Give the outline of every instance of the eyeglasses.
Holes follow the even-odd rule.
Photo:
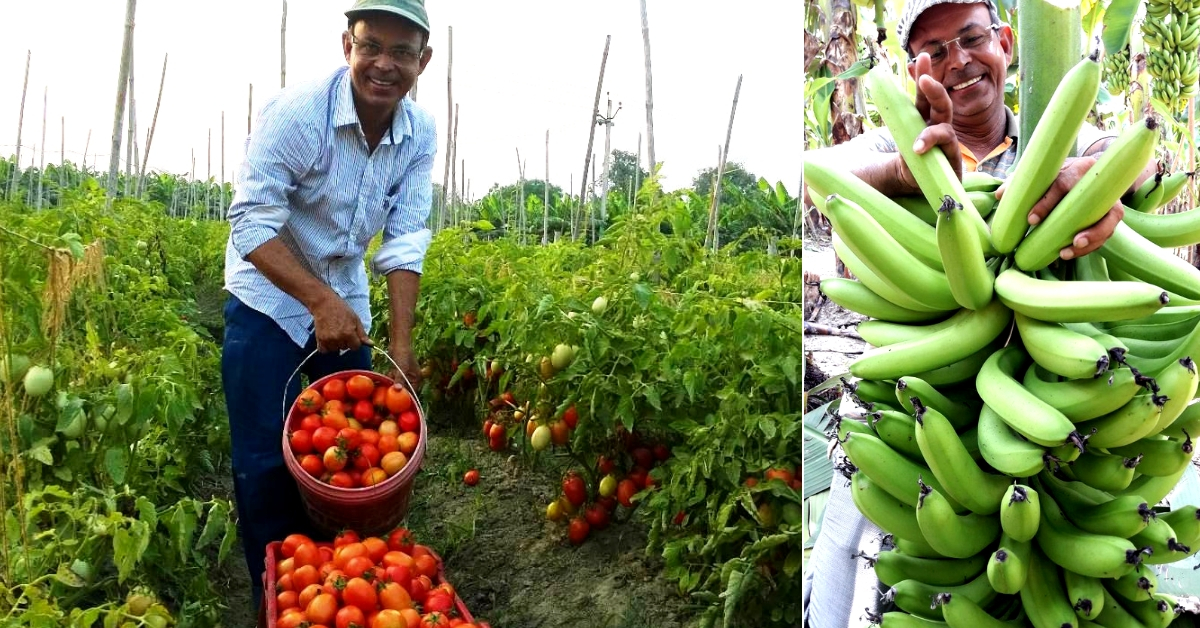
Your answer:
[[[358,50],[361,57],[367,60],[373,60],[385,53],[385,49],[379,44],[371,41],[361,41],[351,33],[351,39],[353,44]],[[394,47],[386,50],[386,54],[397,63],[413,62],[419,60],[423,54],[423,50],[416,50],[404,47]]]
[[[949,53],[949,45],[956,42],[962,51],[975,50],[990,45],[992,41],[991,32],[999,30],[1000,26],[994,24],[987,27],[977,27],[956,38],[943,42],[933,41],[926,44],[917,51],[917,56],[922,52],[929,55],[932,65],[936,66],[945,60]],[[909,60],[916,60],[915,55]]]

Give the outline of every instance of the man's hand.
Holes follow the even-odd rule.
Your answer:
[[[399,371],[393,368],[389,375],[394,381],[404,382],[400,372],[402,370],[412,388],[411,392],[416,395],[420,388],[422,381],[421,369],[409,344],[398,343],[389,346],[389,355],[396,364],[400,366]]]
[[[344,349],[355,350],[364,345],[374,345],[365,331],[359,317],[345,301],[330,290],[330,296],[322,300],[312,311],[314,319],[314,332],[317,342],[317,348],[322,353],[339,351]]]
[[[1096,157],[1067,158],[1057,177],[1042,197],[1033,206],[1028,217],[1029,225],[1039,225],[1067,194],[1096,163]],[[1118,201],[1099,221],[1076,234],[1070,246],[1064,247],[1060,252],[1059,257],[1067,261],[1087,254],[1100,248],[1113,233],[1118,223],[1122,220],[1124,213],[1124,206]],[[1007,186],[1007,182],[996,191],[996,199],[1001,198]]]
[[[931,62],[927,53],[920,53],[915,61],[917,77],[916,106],[928,126],[919,134],[912,148],[918,154],[924,154],[936,146],[941,147],[954,170],[961,180],[963,172],[961,149],[952,125],[953,115],[953,104],[945,87],[931,76]],[[915,190],[919,188],[909,169],[900,158],[899,163],[899,175],[902,181]]]

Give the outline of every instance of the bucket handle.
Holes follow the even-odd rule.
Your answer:
[[[287,400],[287,391],[290,386],[291,382],[309,360],[320,351],[315,349],[303,359],[286,381],[282,397],[282,417],[286,423],[288,413]],[[393,365],[404,381],[408,390],[414,393],[414,388],[404,371],[394,360],[388,352],[374,345],[368,345],[375,351],[385,356],[389,362]]]

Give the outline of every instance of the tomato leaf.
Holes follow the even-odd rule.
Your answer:
[[[73,588],[79,588],[83,587],[87,584],[80,576],[73,572],[67,564],[63,563],[59,565],[54,577],[55,580],[64,585]]]
[[[139,520],[144,521],[151,530],[155,529],[158,524],[158,516],[156,507],[149,499],[144,496],[139,496],[136,502],[136,506],[139,513]]]
[[[798,572],[802,564],[803,549],[795,548],[790,551],[784,562],[783,570],[786,576],[793,577]]]
[[[192,541],[198,521],[194,500],[186,500],[177,504],[166,523],[172,534],[171,538],[179,554],[181,560],[188,561],[188,554],[192,545]]]
[[[116,485],[124,485],[126,478],[126,474],[128,467],[128,450],[124,447],[115,446],[110,448],[105,452],[104,461],[104,466],[110,477]]]
[[[123,583],[140,560],[149,544],[150,536],[150,529],[143,521],[130,521],[128,528],[122,527],[117,529],[113,536],[114,554],[114,561],[118,568],[118,582]]]
[[[237,526],[232,524],[232,522],[227,522],[223,538],[220,545],[217,562],[219,567],[225,560],[237,541]]]
[[[49,448],[43,444],[35,446],[28,451],[29,456],[45,465],[50,466],[54,465],[54,458]]]
[[[117,405],[116,413],[113,418],[120,425],[124,425],[132,415],[133,411],[133,393],[132,388],[129,384],[123,383],[117,387],[116,393]]]
[[[228,508],[223,501],[216,501],[209,510],[209,512],[204,527],[196,543],[195,547],[197,550],[202,549],[215,540],[218,535],[222,534],[227,523]]]
[[[652,386],[647,386],[644,390],[643,394],[649,404],[657,410],[662,411],[661,401],[657,389]]]

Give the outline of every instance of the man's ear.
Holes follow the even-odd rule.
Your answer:
[[[1014,41],[1013,33],[1011,27],[1006,24],[1002,24],[998,33],[1002,49],[1006,56],[1007,65],[1011,65],[1013,57]]]
[[[349,63],[352,49],[352,44],[349,31],[343,31],[342,37],[343,50],[346,61]]]

